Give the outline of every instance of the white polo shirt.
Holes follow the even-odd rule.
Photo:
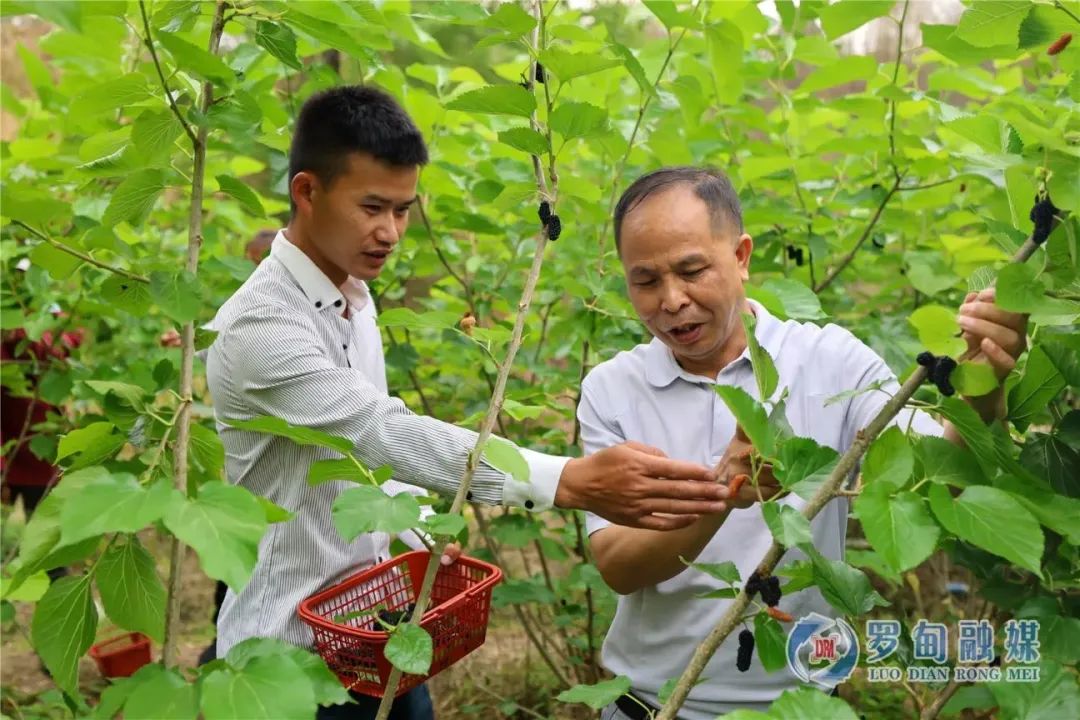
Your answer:
[[[586,455],[626,441],[637,441],[659,448],[672,458],[714,466],[720,459],[734,434],[736,420],[712,388],[716,384],[736,386],[759,398],[748,350],[713,378],[689,374],[678,365],[670,349],[657,338],[598,365],[584,379],[578,416]],[[781,387],[788,387],[787,418],[795,433],[843,453],[900,385],[883,360],[850,332],[839,327],[779,320],[754,301],[749,301],[757,320],[756,339],[774,359]],[[635,693],[658,706],[656,694],[667,679],[680,676],[694,652],[729,606],[730,600],[699,599],[695,596],[725,585],[703,572],[687,568],[674,578],[619,598],[615,618],[603,645],[602,662],[613,673],[629,676]],[[800,685],[789,669],[766,674],[756,655],[748,673],[736,670],[737,639],[732,634],[715,653],[679,715],[690,720],[713,720],[717,715],[741,708],[763,710],[785,690]],[[734,562],[745,580],[773,542],[758,505],[742,510],[734,510],[697,559],[706,563]],[[848,502],[840,498],[830,501],[811,523],[814,546],[829,559],[843,559]],[[779,607],[797,618],[812,611],[834,618],[836,614],[815,587],[784,597]],[[925,413],[904,413],[896,421],[922,434],[941,435],[944,429]],[[845,391],[866,386],[886,380],[885,392],[872,391],[826,405],[828,399]],[[586,522],[590,535],[611,523],[590,513]],[[780,501],[801,510],[807,502],[793,494]],[[801,551],[787,551],[781,564],[806,558]]]

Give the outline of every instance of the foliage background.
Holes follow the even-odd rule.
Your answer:
[[[86,328],[89,340],[67,364],[41,368],[4,364],[3,385],[30,393],[25,374],[41,371],[41,397],[64,408],[34,440],[34,451],[76,469],[101,466],[153,483],[172,478],[168,417],[175,410],[180,359],[157,338],[182,322],[204,322],[252,270],[242,251],[255,232],[287,221],[286,152],[295,109],[311,92],[343,82],[374,82],[399,97],[429,139],[433,159],[420,179],[424,209],[374,288],[383,314],[390,387],[415,410],[475,428],[484,413],[534,249],[538,195],[531,152],[554,150],[541,164],[555,171],[563,237],[551,246],[497,430],[508,438],[549,452],[578,454],[574,410],[578,382],[589,367],[647,338],[626,299],[608,220],[616,194],[640,173],[665,164],[711,163],[727,171],[740,191],[747,230],[755,239],[751,294],[782,316],[844,325],[866,341],[902,376],[931,336],[948,336],[951,321],[923,308],[956,308],[969,286],[1007,258],[1029,232],[1032,198],[1044,187],[1063,211],[1080,211],[1080,47],[1049,58],[1045,48],[1063,32],[1080,30],[1078,3],[993,2],[949,25],[903,23],[896,45],[865,56],[838,51],[848,33],[885,14],[898,20],[919,2],[779,2],[768,14],[752,2],[601,4],[584,9],[548,2],[541,43],[548,82],[533,87],[541,136],[527,132],[532,101],[522,100],[534,22],[524,6],[442,2],[250,2],[230,6],[220,60],[204,52],[214,3],[157,1],[146,6],[166,81],[188,122],[210,127],[202,249],[198,278],[182,273],[191,196],[191,147],[162,90],[136,2],[3,3],[4,16],[36,15],[49,25],[36,50],[16,46],[30,89],[2,85],[3,327],[24,326],[32,339],[59,325]],[[497,629],[514,639],[531,627],[550,664],[531,646],[523,681],[506,682],[481,655],[444,686],[443,708],[466,713],[500,704],[470,685],[496,686],[508,715],[516,702],[546,714],[574,712],[551,699],[561,685],[596,680],[595,655],[614,604],[581,544],[581,519],[475,509],[469,552],[499,560],[512,576],[497,592]],[[1014,437],[1028,441],[1021,459],[1061,495],[1078,498],[1077,334],[1076,221],[1056,230],[1039,270],[1055,305],[1035,317],[1036,350],[1009,381]],[[848,561],[868,569],[896,612],[954,617],[976,610],[943,590],[946,580],[977,581],[952,555],[940,551],[921,567],[900,572],[857,538]],[[1080,640],[1074,596],[1009,587],[1007,574],[990,599],[1009,612],[1048,599],[1071,650],[1055,659],[1074,665]],[[222,458],[196,364],[192,488],[220,479]],[[917,702],[899,690],[857,685],[851,704],[864,710],[896,706],[901,717]],[[161,523],[141,534],[164,572]],[[217,100],[203,118],[195,105],[202,81],[212,82]],[[236,565],[224,550],[197,547],[202,564]],[[145,286],[83,261],[87,258],[150,279]],[[465,311],[479,318],[472,339],[455,328]],[[525,654],[525,645],[510,640],[510,664]],[[1075,568],[1057,579],[1075,589]]]

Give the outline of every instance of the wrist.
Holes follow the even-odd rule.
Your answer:
[[[556,489],[553,506],[564,509],[586,509],[582,506],[578,486],[582,465],[586,462],[584,458],[572,458],[566,463],[560,475]]]

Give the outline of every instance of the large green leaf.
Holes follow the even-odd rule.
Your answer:
[[[970,5],[961,18],[956,29],[956,36],[978,47],[987,47],[999,45],[1017,47],[1020,26],[1031,9],[1032,3],[1022,0],[983,0]]]
[[[317,461],[310,466],[307,480],[309,485],[315,486],[327,482],[337,480],[347,480],[362,484],[368,481],[369,473],[350,458],[330,459]]]
[[[1059,434],[1040,434],[1036,433],[1027,441],[1019,458],[1022,465],[1046,479],[1056,492],[1072,498],[1080,498],[1080,451],[1066,443]]]
[[[932,553],[936,545],[940,532],[939,526],[932,518],[921,497],[913,492],[901,492],[892,497],[890,487],[883,485],[866,487],[855,500],[854,513],[861,523],[866,537],[881,558],[897,573],[918,565]]]
[[[845,56],[828,65],[818,68],[807,75],[798,89],[798,94],[806,94],[815,93],[825,89],[861,80],[869,80],[877,72],[877,62],[874,57],[864,56]]]
[[[309,720],[316,713],[316,698],[309,679],[298,665],[287,655],[263,655],[253,658],[238,672],[230,668],[214,670],[201,681],[200,707],[206,720],[233,720],[238,717],[253,720]]]
[[[819,9],[818,17],[827,37],[833,40],[858,28],[873,19],[888,14],[891,8],[896,5],[895,0],[842,0]]]
[[[983,484],[988,481],[970,450],[958,446],[943,438],[932,436],[922,436],[916,441],[915,448],[918,474],[935,482],[961,487],[976,484]]]
[[[305,427],[292,425],[277,417],[264,416],[249,420],[227,422],[230,426],[238,429],[264,433],[287,438],[300,445],[322,447],[335,450],[341,453],[350,453],[353,448],[353,443],[348,439]]]
[[[393,496],[388,495],[378,488],[369,486],[360,486],[344,490],[334,501],[332,508],[332,518],[339,535],[350,542],[361,534],[371,532],[399,533],[416,526],[419,521],[420,509],[415,497],[407,493],[403,493]]]
[[[155,33],[157,42],[171,54],[179,70],[190,73],[202,79],[227,85],[231,84],[236,78],[236,74],[221,58],[206,50],[197,46],[177,35],[159,30]]]
[[[141,73],[132,73],[99,84],[91,87],[76,97],[70,108],[73,117],[93,117],[108,113],[114,113],[119,109],[147,99],[151,97],[150,85],[146,76]]]
[[[158,197],[167,186],[164,171],[156,169],[146,169],[135,172],[118,185],[113,193],[102,219],[102,224],[111,226],[126,221],[135,227],[142,224],[154,206]]]
[[[103,281],[99,291],[102,299],[119,309],[135,315],[146,315],[152,303],[148,284],[118,276],[110,276]]]
[[[96,482],[85,486],[77,497],[65,502],[61,515],[62,536],[61,543],[65,545],[76,543],[87,538],[111,532],[137,532],[163,517],[170,503],[172,489],[169,481],[160,481],[148,488],[139,484],[135,477],[125,473],[109,476],[108,481]]]
[[[197,497],[193,500],[174,492],[165,519],[166,528],[198,552],[203,570],[211,577],[225,582],[237,592],[245,586],[256,563],[259,543],[267,527],[265,512],[253,495],[244,488],[211,481],[201,486]]]
[[[816,294],[808,287],[799,281],[783,278],[769,278],[761,285],[761,289],[769,293],[778,300],[783,314],[792,319],[801,320],[818,320],[826,317],[822,309]]]
[[[847,616],[857,616],[868,612],[876,605],[889,605],[871,586],[869,580],[863,572],[840,561],[829,560],[810,547],[814,581],[824,597],[835,609]]]
[[[563,102],[558,105],[553,112],[550,119],[550,125],[552,130],[560,134],[566,139],[587,137],[601,131],[605,128],[607,114],[603,109],[585,102]]]
[[[473,113],[500,114],[529,117],[536,108],[535,96],[527,90],[517,85],[509,84],[507,85],[490,86],[467,92],[456,97],[445,105],[447,109]]]
[[[792,438],[782,445],[779,455],[779,463],[774,466],[774,475],[782,487],[795,493],[808,500],[828,478],[839,460],[839,455],[834,449],[821,445],[809,438]]]
[[[236,199],[248,214],[257,217],[265,217],[266,212],[258,195],[248,185],[233,177],[226,175],[216,175],[220,191]]]
[[[755,449],[765,457],[771,457],[775,451],[775,440],[764,407],[741,388],[735,386],[715,385],[714,389],[734,416],[738,424],[747,435]]]
[[[1039,669],[1039,680],[1035,682],[1013,682],[1001,681],[987,684],[996,699],[1001,720],[1055,720],[1080,716],[1080,691],[1073,671],[1049,660],[1043,660]]]
[[[762,505],[762,513],[765,521],[775,540],[788,549],[806,543],[812,543],[811,531],[809,521],[799,512],[790,506],[775,502],[769,502]]]
[[[131,136],[133,144],[143,157],[150,158],[163,151],[168,152],[172,150],[173,143],[183,131],[182,127],[171,109],[163,109],[155,111],[149,110],[142,112],[133,124]]]
[[[864,460],[862,468],[863,481],[869,487],[882,486],[891,491],[901,489],[910,479],[914,465],[914,456],[908,438],[898,427],[893,426],[886,429],[872,442]]]
[[[1070,543],[1080,546],[1080,523],[1076,522],[1076,518],[1080,517],[1080,499],[1062,496],[1052,491],[1050,487],[1028,481],[1012,476],[1002,476],[995,480],[995,487],[1004,490],[1010,494],[1014,500],[1025,508],[1042,524],[1067,538]]]
[[[924,305],[910,315],[908,319],[915,328],[918,334],[920,342],[925,349],[936,355],[944,355],[953,356],[958,355],[966,349],[966,342],[959,336],[960,330],[955,311],[939,305]]]
[[[78,661],[94,641],[97,624],[97,614],[91,595],[90,576],[67,576],[55,581],[35,607],[31,628],[31,638],[35,649],[59,687],[74,696],[78,691]]]
[[[1044,545],[1044,537],[1038,521],[1007,493],[994,487],[974,486],[966,488],[957,498],[953,498],[946,487],[934,484],[929,491],[930,506],[941,525],[961,539],[1018,564],[1042,577],[1041,561]]]
[[[393,632],[385,648],[385,656],[393,665],[405,673],[419,675],[425,674],[429,671],[433,656],[434,645],[431,636],[421,627],[410,622],[398,626]]]
[[[483,456],[486,461],[496,468],[510,475],[518,482],[528,482],[530,475],[530,468],[517,446],[501,438],[492,436],[484,444]]]
[[[166,669],[156,664],[143,667],[133,678],[130,693],[123,707],[123,717],[127,720],[194,720],[198,715],[198,699],[195,685],[188,683],[182,675],[174,669]]]
[[[544,67],[546,72],[553,73],[561,82],[568,82],[577,78],[619,66],[623,63],[618,59],[605,56],[598,53],[580,53],[572,52],[556,47],[550,47],[540,52],[539,58]]]
[[[1009,418],[1018,429],[1022,431],[1041,413],[1045,412],[1048,405],[1066,386],[1065,379],[1042,347],[1036,346],[1030,350],[1020,381],[1011,388],[1008,397]]]
[[[77,470],[88,467],[113,456],[125,443],[125,437],[117,432],[115,427],[112,423],[101,421],[74,430],[61,437],[57,449],[56,461],[58,461],[73,455],[78,456],[69,469]]]
[[[760,398],[764,401],[769,400],[776,389],[779,378],[772,357],[760,345],[756,336],[756,319],[752,314],[744,313],[741,317]]]
[[[535,155],[543,155],[549,152],[547,137],[530,128],[512,128],[501,132],[498,136],[500,141],[518,150]]]
[[[754,628],[755,648],[757,656],[765,670],[770,673],[783,669],[787,664],[787,657],[786,648],[787,634],[779,622],[763,612],[759,612],[754,617]]]
[[[256,26],[254,38],[257,44],[262,47],[274,57],[289,67],[295,70],[299,70],[303,67],[297,57],[297,41],[294,33],[286,24],[263,21],[259,21]]]
[[[95,576],[105,612],[114,623],[123,628],[144,633],[159,642],[163,642],[166,592],[157,573],[154,559],[141,544],[136,536],[133,535],[114,544],[99,560]]]
[[[768,716],[774,720],[839,720],[857,720],[860,718],[845,701],[837,697],[833,697],[815,688],[809,687],[802,687],[794,690],[787,690],[770,706]],[[733,715],[732,720],[737,720]]]
[[[984,476],[989,479],[996,474],[997,468],[995,442],[989,429],[973,408],[963,401],[954,397],[941,398],[940,412],[950,422],[959,433],[974,457]]]
[[[202,304],[202,287],[197,277],[186,269],[175,273],[162,271],[154,271],[150,277],[150,295],[164,313],[179,323],[191,322],[198,317]]]
[[[721,563],[706,563],[694,562],[686,563],[689,567],[707,574],[729,585],[736,585],[740,580],[740,574],[734,562],[730,561],[726,561]]]
[[[591,685],[577,685],[560,693],[556,699],[565,703],[583,703],[595,710],[599,710],[614,702],[617,698],[630,691],[631,682],[627,676],[621,676]]]
[[[257,657],[283,655],[292,660],[309,680],[317,702],[321,705],[341,704],[349,702],[349,695],[339,680],[329,669],[321,658],[313,653],[296,646],[274,638],[257,637],[249,639],[235,645],[229,650],[226,660],[234,669],[243,670],[250,661]]]

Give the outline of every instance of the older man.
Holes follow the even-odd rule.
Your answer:
[[[614,230],[631,302],[654,339],[597,366],[584,380],[579,415],[586,454],[632,440],[654,446],[671,457],[711,465],[719,463],[721,479],[751,472],[746,458],[749,445],[713,386],[730,385],[758,395],[740,314],[754,314],[756,339],[775,361],[781,387],[787,387],[786,416],[794,432],[843,453],[888,399],[885,393],[861,393],[835,403],[825,402],[838,393],[883,382],[886,392],[898,389],[896,378],[879,356],[845,329],[777,319],[745,294],[753,242],[743,230],[739,197],[724,174],[708,168],[668,168],[641,177],[626,190],[615,210]],[[603,720],[645,718],[647,705],[658,706],[657,693],[666,680],[681,675],[694,650],[726,609],[726,601],[697,597],[723,585],[706,573],[687,568],[682,559],[711,563],[733,561],[746,579],[773,540],[756,503],[758,496],[747,483],[724,511],[667,534],[620,526],[591,514],[586,521],[597,565],[606,582],[620,595],[616,615],[603,647],[603,662],[614,673],[630,676],[635,698],[624,697],[604,711]],[[722,644],[683,707],[681,718],[705,720],[739,708],[763,710],[786,689],[796,687],[799,681],[789,671],[767,674],[756,660],[747,673],[736,673],[736,647],[733,641]],[[1003,378],[1025,346],[1026,318],[997,309],[991,292],[969,296],[960,311],[968,342]],[[836,498],[811,523],[814,546],[828,558],[841,559],[846,527],[847,501]],[[831,616],[832,610],[815,588],[784,598],[782,609],[798,617],[812,611]],[[920,412],[901,419],[917,433],[959,437]],[[970,401],[988,422],[1003,403],[994,395]],[[780,502],[802,509],[805,501],[791,495]],[[766,494],[774,494],[773,480],[766,476]],[[802,556],[791,550],[786,561]]]

